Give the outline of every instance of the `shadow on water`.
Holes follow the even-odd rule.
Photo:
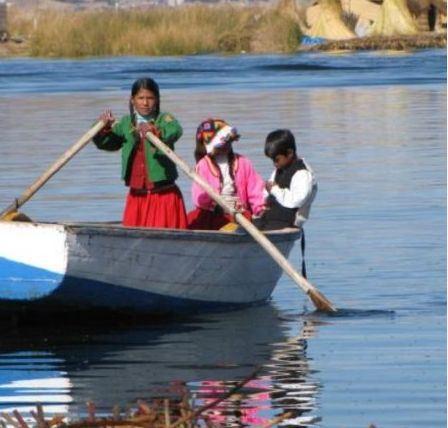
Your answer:
[[[342,71],[355,70],[361,70],[368,67],[344,66],[335,66],[301,63],[287,64],[281,63],[276,64],[262,65],[257,65],[247,68],[248,71],[252,70],[265,71],[276,71],[280,72],[285,71],[319,71],[338,70]],[[146,67],[116,71],[112,71],[108,73],[109,75],[127,73],[134,73],[147,74],[151,75],[157,73],[177,74],[196,73],[221,73],[222,69],[205,65],[205,66],[196,68],[188,67],[178,67],[172,68],[164,67],[150,68]],[[230,66],[225,67],[227,72],[241,72],[241,64],[233,64]],[[371,70],[375,68],[370,66],[367,70]]]
[[[368,68],[366,67],[344,66],[333,66],[314,64],[298,63],[300,64],[273,64],[256,67],[259,70],[265,70],[282,72],[283,71],[327,71],[331,70],[338,71],[361,70]],[[370,66],[368,69],[370,71],[376,68]]]
[[[348,319],[381,318],[386,318],[390,319],[395,317],[396,312],[392,310],[372,309],[362,310],[364,309],[342,308],[338,307],[336,313],[328,312],[324,312],[317,310],[310,311],[305,309],[304,311],[298,312],[290,312],[286,315],[282,315],[283,321],[293,322],[298,319],[303,319],[317,325],[322,325],[331,324],[332,319],[341,319],[339,318]]]
[[[222,69],[218,68],[203,67],[199,68],[186,68],[178,67],[172,68],[168,67],[158,68],[153,68],[144,67],[140,68],[128,69],[117,71],[108,72],[111,74],[134,74],[139,73],[143,75],[151,75],[162,72],[169,74],[202,73],[218,73],[222,72]]]
[[[395,315],[395,311],[391,310],[370,310],[354,309],[350,309],[338,308],[337,313],[331,313],[325,314],[319,313],[320,317],[323,317],[331,319],[334,318],[351,318],[349,319],[360,318],[393,318]]]
[[[222,314],[217,313],[191,317],[175,321],[114,325],[83,323],[63,323],[44,330],[28,325],[3,331],[0,349],[0,411],[11,411],[15,408],[26,414],[40,401],[47,414],[61,412],[78,417],[85,416],[85,403],[93,400],[99,413],[108,414],[114,405],[131,406],[139,399],[149,400],[162,397],[175,398],[186,389],[195,395],[198,406],[203,405],[223,395],[258,368],[255,376],[239,391],[210,411],[210,419],[224,426],[246,426],[262,424],[287,411],[291,411],[293,415],[287,426],[309,426],[320,418],[311,414],[316,410],[316,396],[320,388],[306,355],[307,340],[315,334],[317,323],[296,317],[294,323],[299,332],[290,339],[286,333],[287,327],[282,314],[269,304],[256,307]]]

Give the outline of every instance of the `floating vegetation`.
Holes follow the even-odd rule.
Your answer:
[[[226,425],[218,424],[209,418],[207,412],[216,408],[219,404],[237,394],[242,387],[255,377],[259,370],[259,369],[230,389],[227,393],[207,404],[202,406],[196,406],[194,397],[186,390],[177,398],[163,398],[153,399],[150,403],[140,399],[134,408],[123,412],[118,406],[113,407],[111,415],[97,415],[95,403],[87,402],[87,416],[80,420],[73,420],[67,415],[54,415],[46,417],[42,405],[38,404],[35,411],[30,411],[30,417],[26,417],[15,409],[11,414],[4,412],[0,413],[0,426],[18,428],[76,428],[99,427],[156,428],[197,428],[201,427],[218,428],[224,428]],[[284,420],[294,416],[294,411],[287,411],[262,426],[264,428],[272,427]]]
[[[73,421],[67,416],[58,414],[47,418],[41,405],[36,405],[36,411],[30,411],[33,421],[29,421],[19,412],[15,410],[10,414],[4,412],[0,414],[0,426],[4,427],[25,428],[79,428],[96,427],[159,428],[192,428],[201,427],[220,428],[225,426],[211,421],[208,417],[206,412],[224,400],[218,400],[203,407],[195,408],[188,396],[184,396],[180,401],[171,399],[158,399],[149,404],[144,401],[140,400],[134,410],[129,410],[123,413],[118,406],[114,408],[111,416],[97,416],[95,406],[92,402],[87,403],[88,416],[84,419]],[[286,412],[262,426],[264,428],[273,427],[282,421],[293,416],[293,412]]]

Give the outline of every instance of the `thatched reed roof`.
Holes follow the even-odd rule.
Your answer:
[[[307,9],[306,19],[309,26],[305,31],[306,36],[319,37],[329,40],[344,40],[356,37],[355,33],[342,21],[342,7],[339,0],[320,0],[318,4]]]
[[[343,11],[347,13],[351,13],[361,18],[369,20],[374,21],[376,20],[379,14],[381,6],[378,4],[368,0],[341,0],[341,4]]]
[[[384,0],[380,10],[380,13],[372,28],[372,35],[390,36],[399,35],[412,35],[418,33],[417,23],[410,13],[406,0]]]

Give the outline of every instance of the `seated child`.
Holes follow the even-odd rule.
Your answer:
[[[221,119],[208,119],[201,123],[197,129],[195,154],[196,162],[196,172],[210,184],[232,207],[241,212],[249,219],[254,215],[259,215],[264,209],[264,181],[255,170],[249,159],[233,151],[233,143],[241,137],[236,130]],[[188,214],[188,225],[189,229],[210,230],[218,230],[232,221],[232,217],[224,212],[198,184],[193,183],[192,191],[193,202],[196,208]]]
[[[266,209],[261,217],[253,222],[260,230],[271,230],[292,227],[301,228],[303,224],[308,218],[311,206],[317,191],[317,183],[311,168],[303,159],[297,156],[295,138],[289,130],[279,129],[268,134],[265,144],[265,155],[273,161],[275,169],[265,186],[266,192]]]

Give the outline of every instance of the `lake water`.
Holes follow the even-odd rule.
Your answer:
[[[379,428],[446,427],[446,53],[440,49],[408,54],[373,53],[264,56],[161,58],[122,58],[69,61],[18,59],[0,61],[0,206],[5,207],[90,127],[103,109],[110,106],[118,116],[126,112],[130,86],[134,79],[149,74],[161,84],[162,109],[172,112],[184,125],[184,135],[175,150],[192,165],[195,128],[202,119],[214,115],[225,119],[238,128],[242,137],[234,149],[250,157],[265,179],[273,167],[263,155],[264,138],[273,128],[288,127],[296,134],[299,151],[315,169],[320,188],[306,229],[308,277],[340,310],[337,316],[319,315],[288,277],[283,277],[267,305],[238,311],[198,315],[156,324],[77,326],[58,319],[57,325],[2,326],[0,338],[0,411],[19,409],[25,413],[40,401],[48,413],[69,411],[74,416],[85,414],[85,402],[92,399],[100,412],[109,412],[113,405],[128,406],[140,399],[171,395],[186,387],[202,404],[224,392],[259,368],[237,399],[226,401],[213,414],[213,421],[230,427],[259,426],[288,409],[295,415],[281,426],[300,427],[304,426],[361,428],[373,423]],[[118,220],[121,216],[126,191],[119,179],[119,156],[88,146],[22,208],[35,220]],[[189,181],[183,175],[178,181],[190,208]],[[299,268],[300,252],[296,246],[289,259]]]

